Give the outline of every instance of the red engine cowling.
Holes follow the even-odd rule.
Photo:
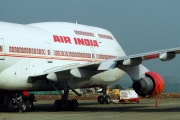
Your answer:
[[[139,95],[143,97],[153,97],[158,95],[162,93],[163,91],[165,86],[163,78],[161,77],[162,76],[154,72],[148,72],[144,74],[146,75],[146,76],[137,81],[136,80],[133,84],[133,88],[136,92]]]

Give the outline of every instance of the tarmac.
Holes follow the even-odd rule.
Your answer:
[[[127,104],[123,103],[117,104],[99,104],[94,100],[90,100],[78,101],[79,103],[79,110],[77,111],[59,111],[57,112],[53,110],[53,105],[54,101],[48,101],[50,100],[42,101],[38,101],[34,103],[34,111],[32,112],[15,112],[13,113],[5,111],[1,111],[0,114],[0,120],[55,120],[59,119],[64,120],[145,120],[171,120],[179,120],[180,118],[180,99],[170,99],[158,100],[158,102],[157,103],[155,99],[143,99],[138,103],[131,103]]]

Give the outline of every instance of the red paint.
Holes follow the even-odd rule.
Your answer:
[[[97,40],[93,40],[81,38],[74,38],[74,41],[76,45],[90,46],[99,47]]]
[[[63,36],[59,36],[60,42],[63,43],[64,43],[64,41]]]
[[[84,39],[82,38],[74,38],[75,43],[78,45],[84,45]]]
[[[88,39],[84,39],[84,42],[86,46],[90,46],[90,41]]]
[[[162,76],[157,73],[153,72],[146,72],[145,75],[151,78],[152,80],[153,78],[154,84],[155,86],[153,91],[151,95],[149,96],[152,97],[156,96],[162,93],[164,89],[165,85],[164,81],[162,77]]]
[[[54,42],[61,42],[60,38],[56,35],[53,35]]]
[[[72,44],[71,41],[70,37],[66,36],[61,36],[53,35],[54,42],[65,43]]]
[[[29,96],[29,92],[27,91],[23,91],[23,95],[25,96]]]
[[[135,102],[139,103],[140,99],[139,97],[138,98],[134,98],[124,99],[119,98],[121,99],[119,99],[121,103],[122,100],[123,102],[127,101],[131,102]]]
[[[159,54],[154,54],[145,56],[144,57],[145,60],[157,58],[159,57]]]
[[[99,47],[97,40],[93,40],[85,38],[74,38],[74,42],[76,46],[77,45],[90,46]],[[63,43],[72,44],[70,37],[66,36],[61,36],[53,35],[54,42]]]
[[[158,100],[156,98],[156,102],[155,106],[158,107]]]
[[[77,35],[81,35],[94,37],[94,34],[91,32],[82,31],[78,30],[74,30],[75,34]]]
[[[112,36],[102,34],[98,34],[99,38],[103,38],[111,40],[113,40]]]
[[[21,53],[30,54],[34,54],[45,55],[46,54],[46,50],[45,49],[37,48],[31,48],[23,47],[9,46],[9,52],[16,53]]]
[[[93,44],[95,45],[92,46],[98,47],[99,47],[99,46],[96,40],[93,40]]]
[[[65,43],[73,44],[71,42],[71,41],[70,37],[66,36],[63,37]]]

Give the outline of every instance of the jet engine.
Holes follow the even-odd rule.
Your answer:
[[[145,75],[146,76],[138,80],[133,83],[133,88],[136,92],[139,95],[143,97],[153,97],[158,95],[162,93],[164,89],[165,86],[163,78],[161,77],[162,76],[154,72],[146,72]]]

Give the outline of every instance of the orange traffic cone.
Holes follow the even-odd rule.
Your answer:
[[[155,107],[158,107],[158,99],[156,99],[156,102]]]

